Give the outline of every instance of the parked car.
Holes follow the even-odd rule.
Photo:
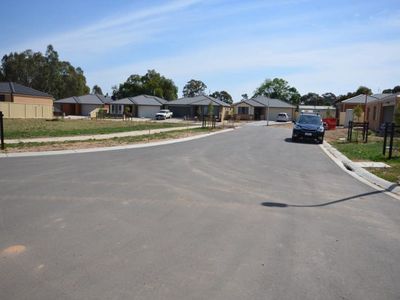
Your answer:
[[[162,110],[161,110],[156,114],[155,118],[158,120],[164,120],[168,118],[172,118],[173,114],[170,110],[166,109]]]
[[[289,120],[289,115],[286,113],[281,112],[283,113],[278,113],[276,121],[279,122],[288,122]]]
[[[300,139],[310,139],[315,140],[319,143],[323,143],[325,129],[324,128],[321,116],[314,114],[301,114],[298,118],[294,125],[292,133],[292,142],[296,142]]]

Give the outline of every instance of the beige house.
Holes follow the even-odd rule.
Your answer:
[[[258,96],[250,99],[244,99],[240,102],[233,105],[234,110],[235,118],[242,120],[270,120],[275,121],[279,113],[287,113],[292,120],[295,116],[295,111],[296,107],[284,101],[278,99],[274,99],[263,96]]]
[[[0,109],[3,113],[5,118],[53,118],[53,97],[46,93],[12,82],[0,82]]]
[[[373,101],[367,103],[367,119],[369,123],[369,128],[375,131],[379,131],[379,130],[384,123],[390,123],[394,122],[394,117],[396,109],[400,104],[400,93],[395,94],[386,94],[386,96],[380,99],[376,99]]]

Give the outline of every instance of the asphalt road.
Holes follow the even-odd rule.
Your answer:
[[[247,126],[234,131],[188,142],[133,150],[41,157],[0,159],[0,299],[290,299],[400,299],[400,201],[373,190],[342,171],[314,144],[290,143],[290,130],[282,128]]]

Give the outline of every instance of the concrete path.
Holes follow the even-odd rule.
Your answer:
[[[132,131],[126,132],[122,132],[107,134],[87,135],[71,136],[59,137],[37,138],[15,139],[6,139],[5,142],[7,144],[24,143],[28,143],[39,142],[37,143],[46,142],[55,142],[74,141],[97,140],[109,139],[113,138],[138,136],[143,135],[152,134],[171,131],[182,130],[186,130],[195,128],[199,128],[202,126],[200,125],[191,126],[179,127],[168,128],[145,130]]]
[[[41,157],[5,158],[0,161],[0,299],[309,299],[400,299],[400,202],[363,184],[342,170],[315,144],[289,142],[291,130],[283,128],[245,126],[237,130],[183,143],[131,150]]]

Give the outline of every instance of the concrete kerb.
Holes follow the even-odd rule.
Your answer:
[[[107,147],[89,148],[84,149],[64,150],[49,151],[35,152],[26,152],[4,153],[0,153],[0,158],[19,157],[49,156],[52,155],[62,155],[69,154],[86,153],[123,150],[132,149],[151,147],[166,145],[176,143],[184,142],[198,139],[218,134],[229,132],[235,129],[229,128],[230,129],[225,129],[215,132],[203,134],[185,138],[175,139],[164,141],[155,142],[139,144],[135,144],[118,146]]]
[[[385,191],[385,193],[399,200],[400,200],[400,187],[398,184],[390,182],[379,177],[369,172],[355,163],[349,159],[339,151],[328,143],[324,142],[320,147],[334,162],[346,172],[355,178],[364,183],[378,190]]]

